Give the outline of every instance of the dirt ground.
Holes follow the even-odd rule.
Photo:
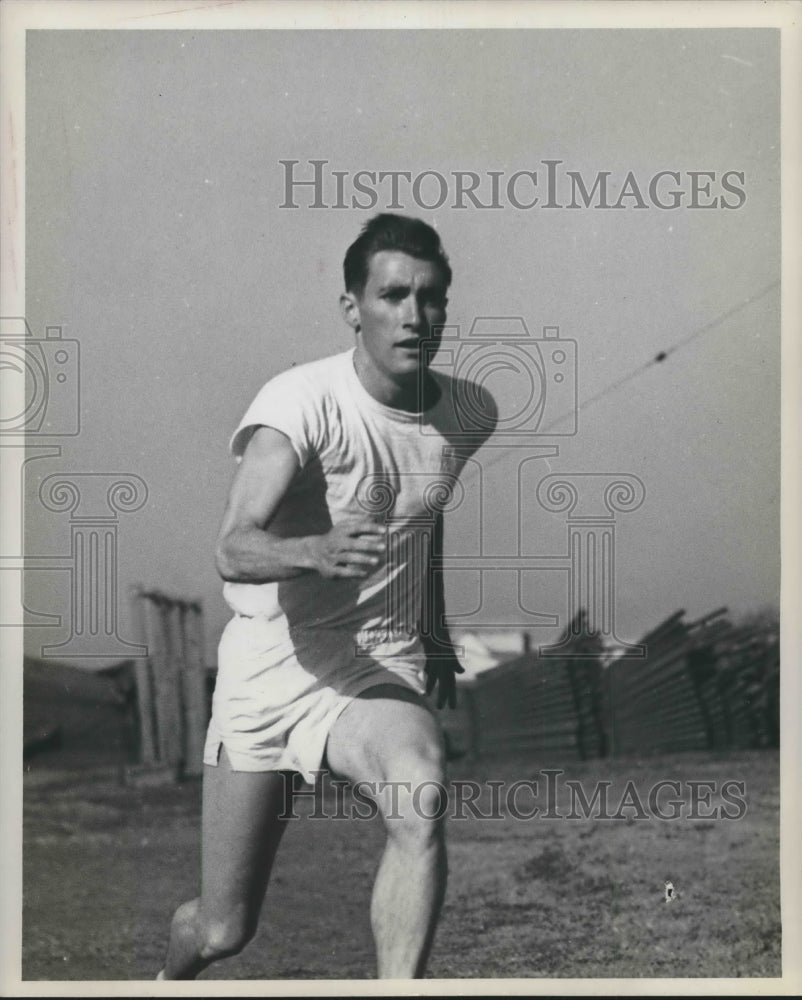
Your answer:
[[[779,832],[779,767],[776,753],[765,751],[720,757],[698,755],[562,764],[557,811],[563,818],[570,810],[565,779],[579,780],[590,797],[595,780],[608,780],[613,814],[631,778],[644,805],[651,785],[660,780],[679,780],[685,802],[679,819],[632,818],[636,810],[621,810],[621,818],[449,819],[450,877],[447,899],[429,970],[430,977],[763,977],[780,975]],[[25,810],[23,940],[24,980],[151,980],[162,964],[168,920],[177,903],[196,894],[199,865],[199,783],[155,787],[124,788],[112,771],[71,773],[48,770],[34,761],[24,780]],[[207,970],[202,978],[241,980],[371,978],[374,972],[368,912],[370,890],[384,835],[378,821],[310,819],[311,801],[301,800],[283,842],[257,937],[242,954]],[[747,811],[741,819],[689,818],[690,781],[744,781]],[[537,778],[548,761],[516,760],[453,766],[452,778],[506,781]],[[664,880],[671,879],[678,897],[666,905]],[[478,803],[483,814],[491,812],[488,788]],[[522,794],[519,808],[528,810],[531,800]]]

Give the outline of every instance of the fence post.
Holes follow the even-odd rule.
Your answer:
[[[167,765],[178,765],[181,757],[180,718],[177,675],[171,653],[168,631],[169,625],[169,605],[159,594],[146,594],[146,632],[154,678],[158,756],[161,763]]]
[[[207,719],[204,644],[202,607],[199,601],[179,604],[183,652],[183,673],[185,744],[185,772],[189,777],[202,774],[202,759]]]
[[[136,696],[139,737],[139,756],[141,764],[151,765],[156,763],[157,756],[155,730],[154,699],[153,686],[149,658],[145,655],[133,659],[136,688]],[[135,635],[138,639],[145,636],[144,607],[144,599],[141,586],[134,586],[128,591]]]

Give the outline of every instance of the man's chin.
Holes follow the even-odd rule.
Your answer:
[[[395,366],[394,371],[394,379],[399,385],[420,384],[429,381],[429,365],[425,363],[422,359],[410,359],[404,364]]]
[[[423,356],[419,353],[409,352],[393,359],[392,372],[402,378],[403,377],[420,372],[428,367],[424,362]]]

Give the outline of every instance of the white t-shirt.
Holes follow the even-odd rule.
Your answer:
[[[225,583],[224,598],[235,613],[285,624],[290,630],[342,629],[355,636],[358,644],[367,648],[418,636],[434,516],[446,504],[465,461],[489,434],[459,416],[461,394],[454,387],[467,385],[436,373],[441,398],[423,413],[410,413],[382,405],[365,390],[355,372],[352,350],[290,369],[269,381],[258,393],[231,439],[231,450],[239,460],[256,428],[269,425],[287,436],[301,464],[270,525],[270,530],[284,538],[323,534],[345,517],[367,514],[389,527],[386,556],[366,579],[328,579],[312,571],[286,581],[259,584]]]

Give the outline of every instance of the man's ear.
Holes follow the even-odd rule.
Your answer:
[[[355,333],[359,333],[361,329],[359,306],[357,298],[355,294],[351,292],[344,292],[340,297],[340,306],[343,317],[346,323],[351,326]]]

